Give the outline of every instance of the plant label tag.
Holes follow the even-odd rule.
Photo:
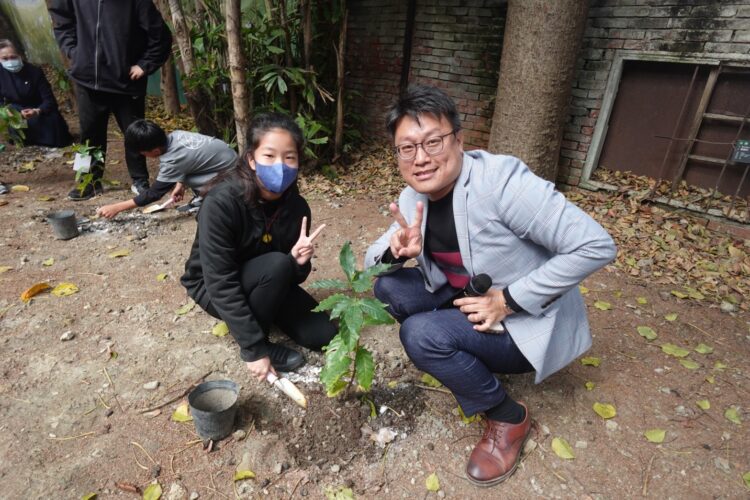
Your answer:
[[[90,171],[92,159],[91,155],[82,155],[76,152],[74,160],[73,169],[75,172],[87,173]]]

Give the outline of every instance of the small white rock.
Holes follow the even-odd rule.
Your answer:
[[[576,441],[575,446],[578,449],[587,449],[588,445],[589,444],[585,441],[579,440],[580,441]]]
[[[723,300],[720,306],[720,309],[722,312],[729,313],[735,312],[737,309],[735,305],[731,303]]]
[[[145,383],[143,386],[144,389],[149,390],[154,390],[158,388],[160,383],[159,381],[152,381]]]
[[[340,465],[336,464],[335,464],[331,466],[331,472],[334,473],[339,473],[341,469]]]
[[[550,430],[548,426],[543,424],[541,427],[542,433],[546,436],[550,434]]]
[[[236,441],[240,441],[244,439],[246,436],[246,431],[240,429],[236,431],[235,431],[232,436]]]
[[[619,426],[617,422],[613,420],[607,420],[605,426],[608,431],[615,431],[617,430]]]
[[[281,463],[276,463],[271,471],[275,474],[281,474],[283,468]]]
[[[71,331],[70,330],[63,333],[60,338],[61,341],[67,341],[72,340],[75,336],[75,334]]]
[[[200,496],[198,492],[192,492],[189,497],[189,500],[197,500]]]

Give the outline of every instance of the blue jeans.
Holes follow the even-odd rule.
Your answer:
[[[416,268],[403,268],[377,279],[374,289],[377,298],[388,305],[388,311],[400,324],[400,339],[407,354],[417,368],[432,375],[452,391],[466,415],[472,415],[496,406],[504,400],[506,392],[493,373],[513,374],[529,372],[535,370],[519,350],[510,335],[506,333],[498,334],[484,333],[473,330],[473,324],[457,308],[435,309],[456,293],[456,289],[447,285],[433,293],[426,291],[421,273]]]

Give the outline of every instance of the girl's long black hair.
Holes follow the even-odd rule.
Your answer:
[[[289,132],[296,145],[299,161],[301,162],[304,149],[304,136],[299,126],[287,115],[275,112],[257,114],[252,120],[249,127],[247,137],[247,148],[238,158],[236,166],[225,171],[214,178],[203,188],[201,195],[205,196],[212,188],[228,179],[240,184],[243,189],[243,201],[249,206],[256,206],[260,195],[256,172],[250,168],[248,157],[252,157],[264,136],[273,129],[281,129]],[[288,189],[297,190],[296,182]]]

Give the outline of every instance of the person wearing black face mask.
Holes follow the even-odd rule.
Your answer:
[[[338,330],[326,314],[312,311],[318,304],[300,285],[309,276],[314,249],[313,241],[325,226],[320,226],[310,234],[311,209],[297,189],[296,181],[304,139],[298,125],[286,115],[271,113],[256,116],[251,123],[247,142],[249,146],[235,167],[224,172],[210,182],[203,193],[204,199],[199,213],[196,236],[181,282],[195,302],[211,315],[224,320],[240,348],[240,354],[251,376],[263,381],[269,372],[294,370],[306,362],[301,352],[267,341],[269,330],[273,324],[301,346],[317,350],[328,344]]]
[[[0,40],[0,104],[10,106],[18,111],[27,122],[28,127],[23,130],[24,134],[23,143],[27,145],[39,145],[53,147],[63,147],[71,144],[71,138],[67,124],[59,112],[57,102],[53,94],[49,83],[41,69],[34,65],[23,61],[15,45],[8,40]]]

